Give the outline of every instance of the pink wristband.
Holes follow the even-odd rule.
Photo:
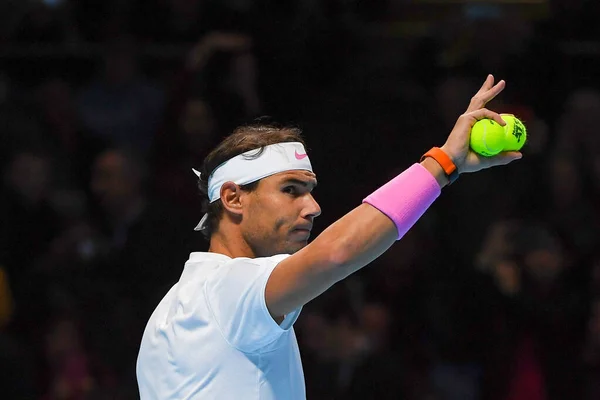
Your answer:
[[[398,231],[398,240],[402,238],[431,205],[440,194],[441,190],[439,185],[431,173],[425,169],[422,165],[415,163],[410,167],[367,197],[362,201],[373,206],[390,218],[394,223]]]

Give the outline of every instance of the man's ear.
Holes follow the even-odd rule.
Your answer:
[[[223,208],[228,212],[240,216],[242,215],[242,205],[240,197],[242,193],[240,187],[236,184],[230,181],[223,183],[220,192],[220,197]]]

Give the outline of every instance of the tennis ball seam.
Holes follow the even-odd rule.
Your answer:
[[[487,139],[487,135],[488,131],[487,125],[483,127],[485,128],[484,129],[482,137],[482,141],[487,151],[491,153],[492,151],[488,145],[486,139]]]
[[[498,153],[499,152],[495,152],[494,150],[490,148],[486,140],[488,131],[488,127],[489,126],[485,125],[483,130],[482,141],[486,149],[490,154],[494,155]]]

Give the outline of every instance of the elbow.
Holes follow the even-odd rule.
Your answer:
[[[342,279],[344,275],[343,271],[350,261],[351,255],[347,248],[341,244],[340,239],[332,240],[322,240],[325,238],[319,237],[305,248],[304,253],[307,257],[308,263],[314,266],[313,272],[322,275],[329,275],[338,277],[335,281]]]
[[[330,251],[328,262],[332,269],[338,270],[343,268],[347,263],[348,258],[345,252],[337,250],[338,251]]]
[[[353,258],[353,252],[351,248],[342,239],[338,239],[330,243],[326,246],[328,255],[328,260],[331,268],[338,271],[346,269],[351,263]]]

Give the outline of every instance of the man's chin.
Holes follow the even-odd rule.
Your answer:
[[[303,248],[307,246],[308,243],[306,239],[305,241],[298,241],[288,244],[286,253],[289,254],[293,254],[297,252]]]

